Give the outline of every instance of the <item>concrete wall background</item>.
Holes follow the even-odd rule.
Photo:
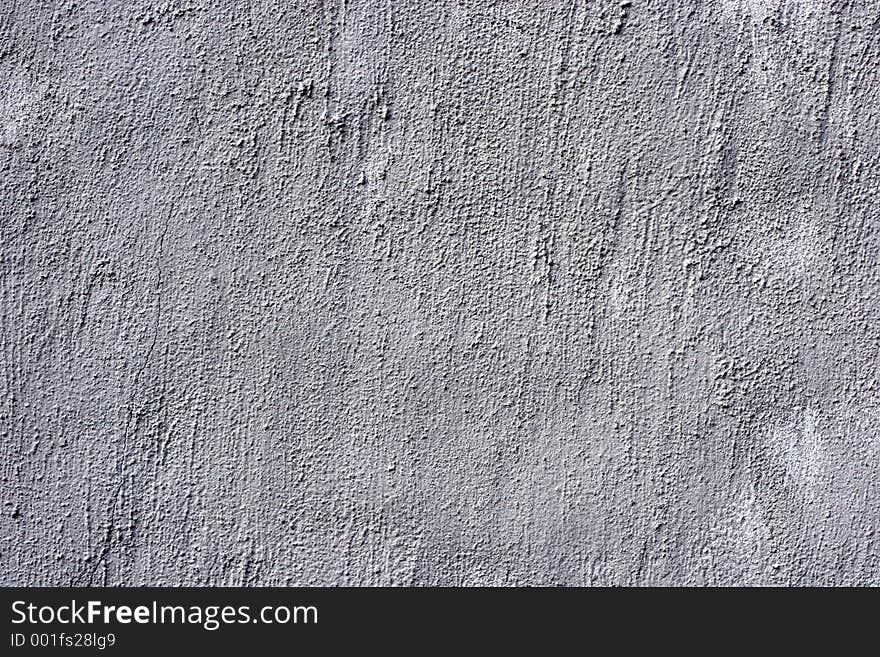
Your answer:
[[[0,156],[2,163],[2,503],[0,533],[2,584],[880,584],[880,419],[877,376],[880,339],[880,3],[771,0],[587,2],[233,2],[229,0],[50,2],[0,2]]]

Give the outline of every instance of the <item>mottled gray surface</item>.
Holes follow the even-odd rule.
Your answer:
[[[757,0],[560,3],[394,0],[333,3],[208,0],[47,2],[0,0],[0,138],[2,218],[2,417],[1,584],[880,584],[880,271],[880,2]]]

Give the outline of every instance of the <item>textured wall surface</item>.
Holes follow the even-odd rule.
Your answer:
[[[535,2],[384,0],[325,3],[215,0],[140,2],[0,0],[0,157],[2,321],[0,566],[3,584],[880,584],[880,3],[782,0]]]

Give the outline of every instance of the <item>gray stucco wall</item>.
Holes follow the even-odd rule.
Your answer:
[[[0,6],[0,142],[2,205],[2,417],[0,551],[3,584],[880,584],[880,391],[877,380],[880,334],[880,3],[779,0],[584,2],[369,1],[340,3],[188,0],[157,2],[2,2]]]

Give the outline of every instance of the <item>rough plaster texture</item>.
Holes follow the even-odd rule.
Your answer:
[[[880,584],[880,420],[877,369],[880,343],[880,3],[778,0],[583,2],[373,1],[333,3],[212,0],[46,2],[2,0],[0,8],[0,154],[2,161],[2,511],[0,545],[3,584]]]

